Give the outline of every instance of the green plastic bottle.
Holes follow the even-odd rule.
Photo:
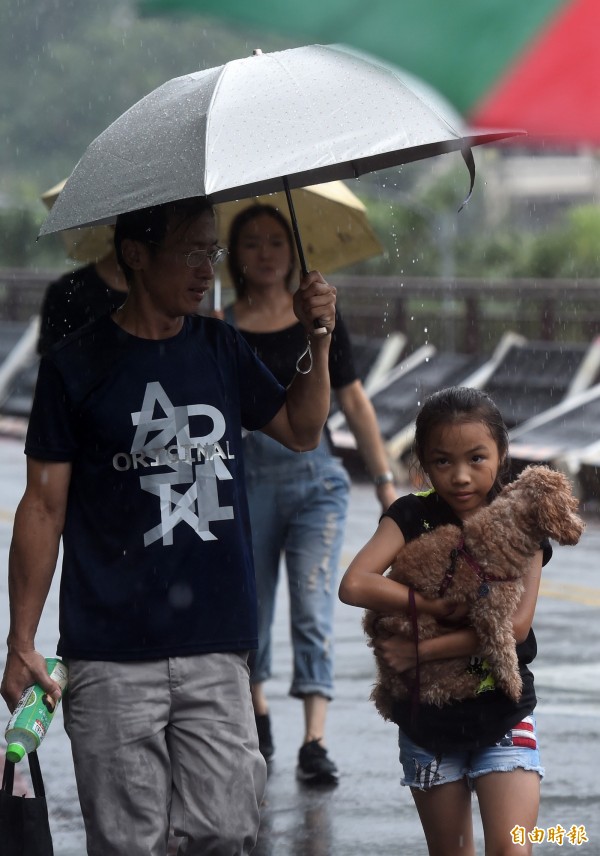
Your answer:
[[[26,754],[38,748],[48,729],[60,700],[55,701],[37,684],[25,689],[17,706],[8,722],[5,734],[7,743],[6,756],[7,760],[17,764]],[[68,670],[66,664],[57,658],[46,658],[47,671],[51,678],[59,684],[64,694],[68,680]]]

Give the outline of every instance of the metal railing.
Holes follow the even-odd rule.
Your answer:
[[[509,329],[534,340],[590,342],[600,333],[600,284],[595,280],[526,279],[506,281],[479,279],[461,279],[445,280],[430,278],[332,275],[328,279],[338,287],[338,303],[352,333],[381,337],[396,331],[406,335],[409,351],[429,342],[442,349],[485,354],[491,353],[503,334]],[[59,272],[46,270],[0,269],[0,319],[26,321],[39,312],[44,291],[48,283],[59,276]],[[232,296],[224,295],[224,305]]]
[[[329,280],[337,286],[339,305],[353,332],[377,335],[399,332],[407,336],[409,351],[430,342],[440,349],[476,354],[490,354],[506,331],[511,330],[533,340],[591,342],[600,332],[600,289],[597,280],[520,280],[502,281],[478,279],[457,279],[445,281],[439,279],[388,277],[354,277],[332,276]]]

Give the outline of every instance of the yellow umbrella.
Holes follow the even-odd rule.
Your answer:
[[[324,274],[383,253],[384,249],[368,222],[366,208],[359,198],[341,181],[334,181],[325,184],[303,187],[294,190],[294,209],[301,234],[305,258],[308,269],[316,269]],[[238,213],[253,205],[265,204],[276,208],[285,218],[293,229],[286,194],[282,191],[219,204],[215,206],[218,223],[219,242],[226,247],[231,223]],[[221,310],[221,287],[230,288],[232,284],[227,265],[222,265],[215,274],[214,309]]]
[[[369,224],[365,205],[341,180],[330,183],[297,189],[294,193],[294,205],[302,233],[305,252],[310,267],[327,273],[382,253],[384,249]],[[67,230],[60,233],[70,258],[86,263],[99,261],[113,249],[113,226],[101,225]],[[219,228],[219,241],[225,246],[231,222],[238,212],[253,204],[267,204],[276,208],[290,221],[289,211],[285,193],[279,192],[216,205]],[[66,178],[42,194],[41,199],[49,210],[64,186]]]
[[[325,274],[360,261],[383,253],[384,249],[369,224],[365,206],[355,194],[340,180],[329,183],[299,188],[294,191],[294,205],[309,269],[317,269]],[[275,207],[291,223],[285,192],[279,192],[218,204],[216,208],[218,221],[219,240],[225,247],[231,222],[238,213],[251,205],[266,204]]]
[[[315,268],[325,274],[382,253],[384,249],[369,224],[365,205],[341,180],[294,190],[294,206],[303,236],[304,250],[309,269]],[[113,250],[113,227],[108,224],[65,230],[60,233],[69,258],[85,263],[96,263]],[[279,192],[218,204],[216,208],[220,243],[226,246],[230,225],[236,215],[250,205],[267,204],[277,208],[292,226],[285,192]],[[214,307],[221,308],[221,286],[232,287],[227,269],[224,265],[218,271],[215,281]],[[49,210],[66,183],[66,178],[41,195],[42,200]]]
[[[98,262],[107,256],[114,248],[113,238],[114,230],[112,226],[103,226],[87,227],[65,230],[60,233],[67,254],[71,259],[88,264]],[[66,178],[42,194],[41,199],[46,206],[50,210],[66,182]]]

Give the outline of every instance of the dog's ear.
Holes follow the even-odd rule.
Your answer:
[[[534,484],[536,497],[536,504],[549,537],[561,544],[573,546],[577,544],[585,528],[583,520],[576,514],[579,504],[577,497],[573,493],[571,481],[564,473],[547,467],[538,467]]]

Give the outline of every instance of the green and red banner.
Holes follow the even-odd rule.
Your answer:
[[[395,0],[306,0],[296,3],[285,0],[137,0],[141,14],[179,14],[192,13],[253,29],[258,37],[260,33],[280,33],[299,43],[342,43],[366,51],[417,75],[444,95],[472,125],[482,127],[506,127],[526,129],[530,142],[544,141],[557,144],[600,143],[600,0]]]

